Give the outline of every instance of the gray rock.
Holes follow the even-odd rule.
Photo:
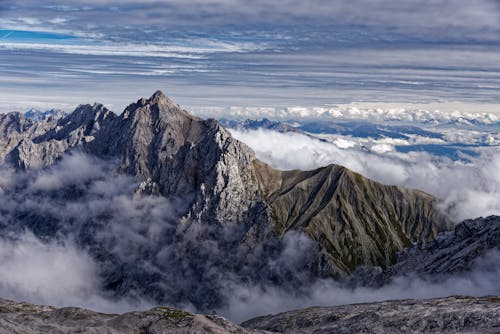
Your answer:
[[[113,314],[105,314],[75,307],[57,308],[26,303],[21,303],[0,299],[0,333],[32,334],[39,333],[64,334],[80,333],[97,334],[150,334],[171,333],[186,334],[208,333],[221,334],[240,333],[244,334],[265,333],[264,331],[243,328],[221,317],[210,315],[193,314],[172,308],[160,307],[141,312],[131,312],[119,315]]]
[[[496,249],[500,250],[500,216],[490,216],[485,218],[479,218],[462,222],[456,226],[454,230],[438,234],[434,240],[420,242],[399,253],[395,264],[384,269],[373,267],[363,267],[358,269],[350,280],[350,285],[356,286],[360,285],[369,286],[382,286],[395,277],[412,275],[425,279],[437,281],[461,273],[471,270],[478,260],[484,257],[490,251]]]
[[[398,333],[500,333],[500,298],[495,296],[478,298],[459,296],[427,300],[401,300],[330,307],[316,307],[255,318],[242,323],[242,326],[262,330],[267,330],[278,333],[296,334],[303,333],[339,333],[371,333],[375,334]]]
[[[169,307],[159,307],[146,311],[138,311],[121,314],[106,314],[73,307],[57,308],[0,299],[0,332],[24,334],[45,333],[63,334],[82,333],[136,334],[141,333],[215,333],[219,334],[240,333],[244,334],[259,333],[341,333],[486,333],[500,333],[500,297],[494,296],[477,298],[461,296],[444,298],[425,300],[401,300],[330,307],[315,307],[254,318],[238,325],[216,315],[208,315],[194,314]]]

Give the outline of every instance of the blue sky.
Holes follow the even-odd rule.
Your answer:
[[[20,110],[31,107],[43,108],[52,106],[70,109],[79,103],[101,101],[119,113],[129,101],[161,89],[184,106],[194,108],[244,106],[266,107],[317,106],[358,102],[414,104],[463,102],[466,109],[488,104],[490,110],[500,105],[500,0],[455,0],[399,1],[377,0],[245,1],[241,0],[143,1],[89,0],[84,5],[71,1],[5,1],[0,1],[0,111]]]

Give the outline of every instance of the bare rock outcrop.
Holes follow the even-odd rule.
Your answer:
[[[0,332],[5,333],[30,334],[40,333],[63,334],[83,333],[92,334],[137,334],[141,333],[158,334],[162,333],[183,334],[202,334],[206,333],[221,334],[237,334],[267,333],[263,331],[244,328],[218,316],[195,314],[167,307],[159,307],[146,311],[139,311],[120,314],[106,314],[80,308],[71,307],[59,308],[16,302],[0,299]]]
[[[500,298],[496,296],[478,298],[470,297],[456,296],[427,300],[400,300],[330,307],[316,307],[255,318],[243,323],[242,326],[279,333],[295,334],[304,333],[315,333],[319,334],[334,333],[364,333],[371,334],[396,333],[400,334],[407,333],[417,334],[422,333],[485,333],[500,333]]]

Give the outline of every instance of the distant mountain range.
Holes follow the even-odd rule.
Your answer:
[[[264,129],[277,131],[282,133],[289,132],[319,134],[332,134],[350,136],[364,138],[371,138],[378,139],[382,138],[409,139],[409,135],[418,135],[431,138],[443,138],[442,134],[426,130],[415,126],[403,125],[384,125],[372,123],[365,121],[338,121],[334,122],[322,121],[314,121],[304,122],[303,124],[295,122],[294,126],[286,122],[275,121],[264,118],[260,120],[252,120],[248,119],[243,121],[221,119],[221,123],[226,127],[244,130]]]
[[[498,146],[500,142],[500,123],[485,124],[478,122],[469,122],[451,121],[447,123],[440,123],[436,124],[432,122],[420,126],[405,124],[391,124],[387,122],[383,124],[366,121],[339,120],[303,121],[280,121],[264,118],[259,120],[233,120],[221,119],[221,124],[230,129],[248,131],[261,129],[286,133],[300,134],[315,138],[321,141],[327,141],[326,137],[345,137],[351,139],[379,141],[386,139],[395,140],[394,149],[399,152],[405,153],[412,152],[426,152],[437,157],[445,157],[455,160],[467,161],[472,157],[478,156],[478,148]],[[462,139],[450,141],[445,134],[445,133],[455,130],[471,131],[476,136],[478,131],[488,133],[480,138],[475,138],[473,143],[468,142],[466,136]],[[399,140],[406,143],[398,143]]]
[[[34,109],[30,109],[23,114],[26,118],[31,120],[35,122],[47,121],[48,119],[52,117],[57,118],[63,117],[65,114],[63,111],[55,109],[51,109],[44,111]]]

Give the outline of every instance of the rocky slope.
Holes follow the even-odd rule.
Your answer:
[[[260,183],[270,207],[278,230],[282,233],[290,229],[303,229],[322,246],[333,270],[339,274],[352,271],[360,265],[387,265],[394,262],[397,251],[409,246],[414,242],[432,239],[438,231],[444,229],[444,224],[429,224],[428,222],[442,222],[442,216],[432,208],[435,200],[432,196],[418,191],[383,185],[370,180],[341,166],[332,165],[309,172],[295,171],[277,171],[256,161]]]
[[[241,326],[281,333],[340,333],[429,333],[500,333],[500,298],[495,296],[479,298],[457,296],[428,300],[404,300],[362,304],[357,304],[333,307],[317,307],[260,317],[244,322]]]
[[[399,253],[395,264],[384,269],[373,267],[360,267],[350,279],[351,285],[376,286],[383,286],[396,276],[415,275],[421,278],[436,281],[449,277],[455,274],[466,273],[476,264],[477,260],[485,257],[491,251],[500,250],[500,216],[491,216],[490,217],[467,220],[457,225],[453,231],[441,233],[432,241],[420,242]]]
[[[35,213],[22,208],[0,217],[0,227],[7,230],[15,226],[26,228],[43,237],[71,236],[99,262],[106,264],[101,272],[104,287],[120,295],[134,292],[163,303],[175,303],[186,299],[205,310],[221,303],[220,290],[222,272],[254,285],[260,283],[297,286],[318,277],[342,277],[351,273],[360,265],[388,266],[394,262],[396,253],[413,243],[433,239],[438,232],[449,228],[447,221],[434,207],[436,199],[420,191],[379,184],[340,166],[333,165],[311,171],[279,171],[256,159],[254,152],[246,145],[234,139],[229,132],[215,120],[204,120],[189,114],[159,91],[148,99],[143,98],[128,106],[122,114],[116,115],[100,104],[82,105],[69,115],[36,123],[19,114],[7,114],[0,117],[0,162],[37,175],[40,168],[51,174],[55,163],[70,153],[81,152],[99,160],[91,163],[113,165],[112,172],[101,177],[108,179],[120,174],[132,176],[138,182],[134,198],[142,208],[149,201],[161,198],[177,203],[175,212],[158,223],[157,234],[147,235],[154,224],[144,225],[152,218],[132,215],[132,219],[112,207],[94,217],[82,215],[64,216],[60,212],[74,212],[64,207]],[[87,180],[53,192],[41,192],[38,188],[20,198],[32,197],[31,203],[54,197],[58,199],[55,203],[78,205],[105,180]],[[305,233],[313,243],[297,261],[280,261],[290,243],[290,236]],[[137,239],[121,246],[131,254],[126,257],[116,253],[118,241],[111,232],[121,227],[138,234]],[[16,204],[16,192],[20,189],[2,189],[8,199]],[[177,268],[181,277],[168,276],[172,268]],[[209,290],[198,291],[197,285],[203,284]],[[149,240],[139,247],[137,240]]]
[[[144,333],[215,333],[219,334],[240,333],[281,333],[285,334],[312,333],[443,333],[500,333],[500,298],[495,296],[478,298],[457,296],[428,300],[402,300],[331,307],[316,307],[260,317],[249,320],[238,326],[219,316],[194,314],[166,307],[158,307],[148,311],[124,313],[120,315],[99,313],[84,309],[70,307],[60,308],[13,302],[8,300],[0,299],[0,332],[5,333],[17,333],[21,334],[48,333],[60,334],[85,333],[133,334]]]
[[[260,333],[265,333],[265,331],[247,329],[232,323],[221,317],[216,316],[193,314],[168,307],[160,307],[141,312],[132,312],[119,315],[99,313],[84,309],[71,307],[63,308],[57,308],[26,303],[18,303],[0,298],[0,332],[5,333],[28,334],[40,333],[63,334],[82,333],[93,334],[152,334],[169,333],[188,334],[207,333],[222,334],[239,333],[243,334]]]

